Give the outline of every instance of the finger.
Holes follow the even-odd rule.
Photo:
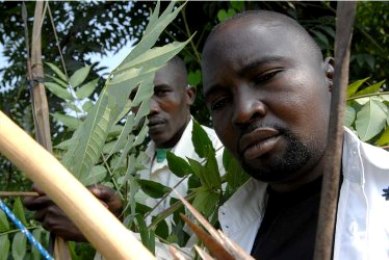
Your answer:
[[[43,196],[33,197],[26,197],[23,199],[23,203],[27,209],[32,210],[40,210],[52,205],[54,205],[53,201],[48,197],[45,195],[41,195]]]

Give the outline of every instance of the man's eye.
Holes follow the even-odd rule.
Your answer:
[[[159,90],[155,90],[154,93],[156,96],[163,96],[167,94],[168,92],[168,90],[160,89]]]
[[[210,106],[211,111],[215,111],[220,110],[226,106],[228,104],[229,100],[228,98],[221,98],[219,99],[218,99],[212,102]]]
[[[273,78],[276,74],[280,72],[280,70],[274,70],[276,71],[267,72],[269,73],[262,74],[256,77],[255,78],[254,80],[256,84],[263,83]]]

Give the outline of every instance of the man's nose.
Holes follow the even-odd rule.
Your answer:
[[[250,90],[246,88],[241,91],[235,95],[235,100],[234,111],[232,119],[234,125],[240,127],[244,126],[256,120],[261,119],[266,115],[266,111],[267,109],[265,104],[258,94],[254,90]]]
[[[158,102],[154,99],[156,98],[151,98],[150,103],[150,113],[156,113],[160,111],[160,108]]]

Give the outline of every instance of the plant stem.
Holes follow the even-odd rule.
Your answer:
[[[35,192],[29,192],[13,191],[0,191],[0,197],[18,197],[35,196],[39,196],[39,193]]]

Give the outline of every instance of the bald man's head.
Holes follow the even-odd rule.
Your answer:
[[[253,10],[240,13],[225,21],[215,26],[209,35],[204,46],[204,50],[206,50],[208,45],[218,33],[223,31],[228,28],[239,27],[243,24],[257,24],[257,25],[270,28],[275,27],[282,27],[286,28],[289,32],[293,32],[295,40],[298,41],[302,48],[305,48],[310,51],[312,55],[320,61],[324,58],[323,57],[320,48],[314,40],[305,29],[295,20],[283,14],[271,11],[261,10]]]

